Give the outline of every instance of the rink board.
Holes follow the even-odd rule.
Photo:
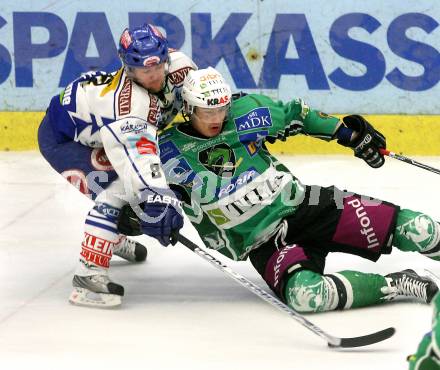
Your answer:
[[[121,66],[117,51],[120,34],[127,25],[134,27],[147,21],[158,26],[167,37],[170,46],[190,56],[199,68],[214,67],[225,76],[233,91],[264,94],[278,100],[287,101],[300,96],[312,107],[329,113],[392,114],[427,115],[440,113],[439,57],[440,43],[439,32],[440,10],[437,0],[420,0],[416,2],[388,0],[385,7],[382,0],[374,0],[359,2],[348,0],[315,0],[312,4],[302,1],[284,1],[226,0],[221,3],[210,1],[148,0],[133,0],[127,3],[116,0],[108,0],[105,7],[98,0],[58,1],[47,0],[31,1],[2,0],[0,19],[0,111],[44,111],[52,98],[82,73],[91,70],[114,71]]]
[[[387,137],[388,146],[391,150],[409,155],[440,155],[440,132],[439,128],[440,115],[419,115],[415,116],[399,115],[366,115],[367,119],[380,131]],[[37,128],[43,117],[44,112],[0,112],[0,150],[13,151],[32,150],[37,148]],[[285,142],[278,142],[270,146],[272,153],[293,154],[352,154],[349,150],[340,146],[335,142],[329,143],[309,137],[299,136],[289,139]]]

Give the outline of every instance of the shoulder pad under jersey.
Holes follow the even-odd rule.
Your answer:
[[[198,69],[196,64],[187,56],[183,53],[178,51],[174,51],[169,54],[168,79],[172,84],[177,86],[182,84],[185,77],[189,70],[193,69],[194,70]]]

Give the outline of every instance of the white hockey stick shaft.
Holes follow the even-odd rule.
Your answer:
[[[335,337],[327,333],[295,311],[278,299],[259,287],[243,276],[234,271],[226,265],[199,247],[194,243],[179,233],[177,240],[207,261],[255,294],[273,306],[286,313],[302,325],[317,335],[326,340],[329,347],[355,347],[369,345],[386,339],[392,336],[395,332],[394,328],[388,328],[381,331],[364,336],[349,338],[341,338]]]

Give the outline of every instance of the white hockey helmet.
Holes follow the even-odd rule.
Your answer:
[[[232,94],[230,86],[226,82],[223,77],[218,71],[211,67],[205,68],[207,69],[190,70],[186,76],[183,83],[182,94],[184,113],[191,115],[194,111],[194,107],[211,108],[217,108],[225,106],[230,103]]]

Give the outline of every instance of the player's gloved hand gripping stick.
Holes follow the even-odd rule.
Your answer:
[[[395,333],[395,329],[391,327],[385,329],[374,333],[358,337],[342,338],[333,336],[327,333],[282,302],[277,298],[273,296],[230,268],[185,237],[179,233],[177,240],[182,244],[197,254],[228,275],[233,279],[264,300],[272,305],[285,312],[302,325],[317,335],[326,340],[329,347],[336,348],[348,348],[365,346],[379,342],[388,339]]]
[[[383,154],[379,151],[383,148],[386,148],[386,138],[378,131],[363,117],[359,115],[351,115],[343,117],[343,124],[339,129],[337,133],[338,143],[341,145],[352,148],[356,157],[363,159],[371,168],[379,168],[384,164],[385,160]]]
[[[140,225],[130,225],[130,222],[124,222],[118,226],[120,232],[126,231],[126,235],[138,235],[129,230],[124,230],[128,227],[135,226],[136,230],[140,228],[140,233],[156,238],[164,247],[177,242],[177,234],[183,226],[183,220],[181,203],[178,197],[171,189],[161,189],[149,187],[143,190],[137,200],[137,204],[132,201],[131,208],[136,210],[140,221]],[[127,216],[133,215],[136,222],[136,216],[130,209],[122,211],[121,214],[127,214]]]

